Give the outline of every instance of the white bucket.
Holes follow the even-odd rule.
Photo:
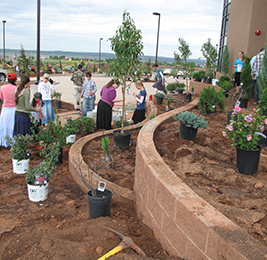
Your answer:
[[[220,80],[217,79],[212,79],[212,85],[214,86],[218,85],[218,81]]]
[[[76,134],[71,134],[73,135],[69,135],[66,139],[66,143],[68,144],[69,143],[74,143],[76,139]]]
[[[28,171],[29,167],[29,161],[31,160],[27,159],[22,160],[18,161],[17,159],[12,159],[13,171],[16,174],[24,174]]]
[[[35,202],[43,201],[47,199],[48,195],[48,182],[47,184],[37,185],[32,185],[27,183],[28,193],[28,197],[30,201]]]
[[[86,115],[88,117],[93,118],[93,119],[96,123],[96,113],[97,115],[96,111],[88,111]]]

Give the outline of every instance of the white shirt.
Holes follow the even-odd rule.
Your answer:
[[[41,81],[38,85],[38,93],[39,91],[42,95],[42,100],[49,100],[53,99],[51,97],[51,90],[54,90],[55,92],[55,88],[54,84],[51,84],[48,80],[46,83],[42,82]]]

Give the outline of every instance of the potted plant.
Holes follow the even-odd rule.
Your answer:
[[[20,135],[14,136],[14,138],[6,137],[7,143],[12,146],[11,147],[10,154],[11,152],[12,160],[13,172],[17,174],[25,174],[29,168],[30,154],[30,150],[29,152],[28,146],[30,142],[33,142],[34,138],[28,134],[24,136]]]
[[[170,93],[174,93],[174,92],[178,86],[180,84],[177,82],[171,82],[173,83],[169,83],[166,87],[166,88]]]
[[[171,110],[170,109],[170,106],[171,100],[169,97],[167,100],[167,105],[165,109],[167,111]]]
[[[76,138],[76,134],[80,132],[79,124],[77,119],[69,118],[68,119],[67,117],[66,122],[63,127],[63,130],[66,137],[66,143],[69,144],[73,144],[75,142]]]
[[[224,112],[225,108],[224,90],[221,89],[217,92],[213,86],[212,89],[209,85],[208,88],[203,88],[203,89],[200,93],[198,105],[198,109],[202,112],[201,113],[207,114],[216,112],[216,106],[220,108],[221,112]]]
[[[54,94],[53,92],[52,97],[55,101],[55,107],[58,109],[62,108],[61,107],[61,99],[62,93],[54,91]]]
[[[200,81],[206,77],[206,73],[203,69],[202,71],[197,71],[193,73],[193,78],[195,81],[202,82]]]
[[[194,87],[191,87],[191,94],[194,95]]]
[[[229,93],[229,91],[233,88],[233,84],[232,86],[231,81],[229,77],[227,76],[221,76],[218,82],[218,84],[223,90],[224,88],[225,93],[225,97],[228,97]]]
[[[259,97],[261,98],[258,105],[258,109],[260,109],[260,113],[264,116],[267,116],[267,88],[265,88],[261,96]],[[260,136],[259,145],[260,145],[264,147],[267,146],[267,138],[261,137]],[[263,134],[263,135],[267,136],[267,127],[264,128],[266,129],[262,132]]]
[[[250,98],[253,90],[253,84],[252,86],[253,80],[251,73],[250,58],[246,57],[245,60],[245,64],[246,64],[240,77],[241,82],[241,86],[240,90],[241,90],[240,96],[241,96],[239,100],[241,102],[240,105],[241,108],[247,108],[248,99]]]
[[[140,57],[143,53],[142,51],[143,47],[141,31],[137,29],[133,20],[128,12],[124,10],[122,25],[116,30],[116,34],[111,38],[108,39],[111,41],[111,48],[114,52],[116,58],[113,59],[114,66],[110,67],[110,71],[117,78],[121,81],[122,91],[123,96],[122,113],[122,130],[116,130],[113,132],[114,138],[118,139],[118,142],[113,142],[119,144],[120,139],[123,143],[121,147],[119,145],[115,148],[122,149],[122,146],[125,147],[124,142],[129,141],[128,148],[130,144],[130,137],[132,133],[128,130],[124,130],[125,112],[125,92],[128,86],[130,88],[131,82],[127,84],[127,78],[130,77],[135,78],[139,76],[135,74],[135,68],[138,68],[140,63]]]
[[[50,180],[52,176],[52,173],[55,168],[55,165],[58,159],[58,156],[60,152],[60,143],[52,143],[47,146],[42,148],[42,150],[40,154],[41,156],[45,156],[45,159],[41,162],[40,162],[38,166],[32,169],[27,171],[26,181],[27,183],[28,196],[30,201],[37,202],[46,200],[48,196],[48,185]]]
[[[175,90],[178,92],[178,96],[182,96],[183,95],[183,91],[185,91],[185,83],[179,83],[178,81],[178,84]]]
[[[207,124],[208,122],[201,116],[197,114],[197,115],[192,112],[186,111],[185,111],[173,116],[174,119],[180,121],[180,126],[179,137],[183,138],[184,139],[190,140],[194,142],[197,132],[198,128],[208,129]]]
[[[163,93],[159,92],[157,93],[153,96],[157,99],[156,100],[157,105],[161,105],[163,103],[163,99],[165,96]]]
[[[97,218],[103,216],[110,216],[111,212],[111,200],[113,193],[111,190],[106,189],[106,183],[99,180],[102,167],[106,163],[102,159],[98,159],[95,163],[91,163],[88,166],[88,171],[86,176],[82,171],[82,166],[83,158],[77,162],[75,160],[74,163],[77,172],[82,181],[88,189],[87,195],[89,211],[89,219]]]
[[[223,136],[226,137],[233,142],[233,146],[235,146],[237,151],[237,168],[240,173],[247,175],[253,175],[257,173],[260,156],[261,148],[258,144],[259,138],[264,135],[262,133],[267,126],[267,117],[260,114],[260,109],[255,110],[253,114],[241,113],[241,108],[237,105],[234,110],[234,115],[232,115],[232,119],[237,114],[237,120],[231,120],[227,126],[225,131],[223,131]]]
[[[105,158],[105,162],[106,168],[113,168],[113,158],[110,154],[109,148],[108,146],[110,141],[108,137],[103,137],[102,140],[102,146],[101,146],[106,156]]]
[[[80,124],[80,131],[82,135],[86,135],[92,133],[96,131],[96,125],[94,119],[89,117],[83,117],[80,119],[75,119],[78,120],[78,121],[79,126]]]

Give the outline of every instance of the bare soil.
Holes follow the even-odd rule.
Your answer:
[[[3,147],[0,151],[0,224],[0,259],[97,259],[119,244],[121,240],[118,236],[106,230],[101,226],[108,226],[132,238],[137,245],[148,255],[147,259],[180,259],[168,255],[154,237],[152,231],[138,219],[133,202],[126,199],[113,197],[111,205],[111,216],[89,220],[89,215],[86,195],[73,180],[68,170],[68,155],[69,147],[63,147],[63,164],[57,167],[49,184],[49,195],[47,200],[41,203],[32,203],[28,199],[25,175],[13,175],[9,149]],[[258,174],[254,176],[247,176],[237,173],[235,165],[235,150],[227,139],[223,137],[221,133],[226,124],[226,114],[217,111],[215,114],[205,115],[209,128],[205,130],[200,129],[194,143],[178,138],[179,122],[171,120],[167,123],[161,126],[155,137],[155,142],[158,150],[165,161],[181,179],[185,181],[192,189],[224,214],[264,244],[266,244],[267,221],[265,216],[267,208],[266,199],[266,147],[262,151]],[[114,169],[102,169],[101,176],[123,187],[133,190],[136,140],[138,135],[138,130],[132,130],[133,145],[124,152],[118,151],[113,148],[113,139],[110,135],[110,152],[114,159]],[[82,154],[88,163],[97,160],[103,153],[101,146],[101,138],[91,141]],[[132,249],[125,249],[109,259],[145,259],[136,254]],[[38,144],[32,144],[31,149],[34,158],[30,163],[30,167],[36,166],[40,161],[39,152],[36,148]],[[163,105],[157,105],[159,113],[165,113],[166,99]],[[195,93],[199,92],[205,84],[195,87]],[[249,107],[253,107],[253,98],[249,102]],[[170,108],[174,108],[175,103],[173,101]],[[184,104],[180,101],[178,107]],[[196,94],[193,99],[200,95]],[[79,135],[77,139],[83,137]]]

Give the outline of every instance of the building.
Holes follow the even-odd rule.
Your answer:
[[[251,58],[255,55],[260,52],[260,49],[266,45],[267,29],[267,0],[224,0],[223,6],[221,31],[219,47],[218,64],[218,72],[220,72],[223,49],[226,44],[228,44],[229,51],[230,57],[230,71],[234,73],[233,65],[240,51],[244,51],[245,55]],[[259,35],[256,30],[261,30]]]

